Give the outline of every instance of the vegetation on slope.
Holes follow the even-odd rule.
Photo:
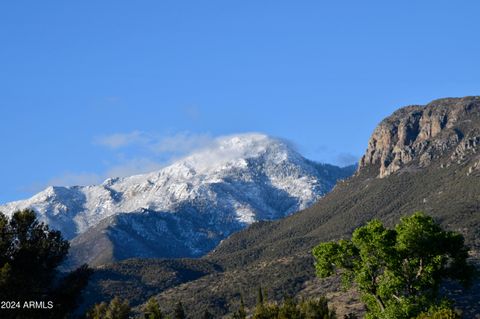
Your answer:
[[[257,302],[253,309],[246,309],[242,297],[238,310],[225,317],[231,319],[244,319],[248,318],[255,319],[335,319],[336,315],[335,310],[330,307],[325,297],[298,300],[294,298],[287,297],[280,303],[267,300],[261,286],[258,293]],[[207,307],[202,311],[191,313],[186,312],[182,302],[178,301],[174,306],[169,309],[161,309],[158,302],[155,298],[150,298],[143,309],[137,313],[135,318],[162,319],[181,319],[194,318],[211,319],[216,318]],[[96,304],[87,312],[86,319],[123,319],[132,318],[132,311],[127,301],[116,297],[108,303],[104,302]],[[356,318],[353,316],[349,316],[350,319]]]
[[[366,319],[406,319],[414,317],[435,306],[440,306],[443,300],[439,293],[439,288],[442,282],[447,279],[459,280],[466,287],[472,278],[475,269],[467,262],[468,249],[464,244],[464,237],[457,232],[445,231],[430,217],[422,213],[416,213],[411,216],[402,218],[399,224],[393,229],[386,228],[379,220],[374,220],[354,231],[351,240],[344,240],[321,243],[313,249],[317,276],[326,277],[333,275],[337,269],[342,269],[341,274],[346,285],[354,284],[360,292],[367,309]]]
[[[426,106],[407,107],[396,112],[384,121],[374,133],[356,176],[348,180],[338,183],[334,190],[312,207],[279,221],[258,223],[227,238],[212,252],[197,262],[207,262],[218,266],[221,270],[186,280],[169,280],[177,275],[159,281],[160,289],[155,290],[144,280],[144,276],[131,276],[123,293],[118,275],[130,271],[123,269],[119,274],[114,263],[101,268],[102,278],[99,282],[98,297],[108,300],[118,292],[122,298],[132,295],[135,286],[135,295],[141,295],[143,302],[154,294],[163,310],[181,299],[188,313],[200,312],[209,306],[216,317],[237,310],[240,295],[245,296],[245,306],[250,308],[255,305],[255,289],[260,284],[268,290],[270,298],[278,302],[286,295],[316,296],[339,290],[340,286],[336,279],[316,279],[312,256],[308,253],[319,242],[349,238],[355,229],[376,218],[382,221],[387,227],[391,227],[403,217],[415,211],[423,211],[440,223],[445,229],[462,233],[466,242],[472,249],[469,253],[473,259],[478,259],[480,248],[480,204],[478,196],[480,192],[480,97],[467,97],[459,99],[446,99],[435,101]],[[452,297],[468,317],[480,312],[480,282],[475,280],[471,291],[464,293],[449,284],[440,292]],[[137,271],[144,266],[144,272],[154,272],[148,262],[138,262]],[[197,261],[192,261],[188,267],[193,266]]]
[[[480,226],[478,194],[480,194],[480,184],[476,175],[468,173],[468,165],[457,165],[442,169],[439,163],[423,170],[391,175],[387,178],[378,179],[366,169],[352,179],[339,183],[335,189],[312,207],[280,221],[259,223],[228,238],[213,252],[204,258],[190,262],[207,262],[218,265],[221,271],[205,275],[191,281],[171,281],[171,286],[166,285],[154,292],[140,279],[132,278],[125,286],[135,285],[137,295],[143,295],[143,302],[155,293],[162,308],[169,307],[178,300],[183,300],[188,312],[199,311],[209,306],[217,317],[235,310],[241,294],[245,296],[245,306],[250,307],[255,306],[255,292],[259,284],[267,289],[271,299],[279,301],[286,295],[301,295],[307,297],[338,291],[341,287],[335,279],[316,280],[312,256],[308,253],[319,242],[350,237],[353,230],[378,217],[387,226],[392,226],[403,217],[415,211],[423,211],[437,220],[444,228],[461,232],[472,249],[471,253],[474,258],[480,247]],[[102,267],[102,289],[96,289],[107,301],[120,292],[121,298],[129,298],[118,290],[122,281],[110,287],[104,282],[113,282],[118,274],[117,264]],[[476,300],[480,298],[480,284],[474,281],[471,292],[452,296],[465,311],[476,314],[479,310]],[[150,272],[148,264],[151,260],[137,261],[146,273]],[[130,288],[122,292],[131,295]],[[336,308],[340,315],[343,310]],[[354,310],[344,309],[349,312]]]
[[[46,225],[37,221],[35,214],[32,210],[16,211],[10,219],[0,212],[0,299],[1,303],[0,318],[63,318],[72,314],[78,302],[80,293],[87,283],[91,271],[88,267],[83,266],[67,274],[61,274],[58,270],[59,265],[65,260],[69,247],[68,241],[64,240],[60,232],[52,230]]]

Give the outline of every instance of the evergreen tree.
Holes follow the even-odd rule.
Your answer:
[[[129,304],[130,303],[126,300],[122,301],[119,297],[114,297],[110,302],[105,314],[105,319],[128,319],[131,311]]]
[[[55,300],[55,306],[52,310],[52,318],[60,318],[65,316],[65,314],[72,313],[78,304],[79,296],[81,292],[88,283],[88,281],[93,271],[87,265],[83,265],[64,276],[55,290],[52,294],[52,299]]]
[[[336,315],[334,309],[329,309],[327,299],[323,297],[316,299],[303,300],[300,304],[294,298],[285,298],[282,304],[278,305],[263,298],[263,291],[259,289],[255,310],[251,318],[254,319],[336,319]],[[241,304],[239,309],[232,316],[233,319],[245,319],[247,316],[243,302],[243,298],[241,298]]]
[[[160,309],[158,302],[154,297],[151,297],[148,301],[145,308],[145,315],[146,319],[164,319],[164,315]]]
[[[257,304],[255,308],[255,311],[252,318],[255,319],[272,319],[277,318],[278,314],[279,308],[276,304],[267,302],[265,296],[264,298],[264,293],[261,286],[258,288]]]
[[[116,296],[107,304],[103,302],[99,304],[95,304],[91,310],[87,313],[86,317],[89,319],[128,319],[130,315],[131,309],[127,300],[122,301],[119,297]]]
[[[336,319],[336,314],[334,310],[329,308],[327,299],[325,297],[321,297],[317,299],[311,299],[303,301],[300,305],[301,312],[302,314],[302,318],[309,319],[314,319],[318,318],[327,319]]]
[[[87,283],[92,271],[85,265],[68,274],[61,274],[57,269],[67,256],[69,245],[68,241],[63,239],[59,231],[50,230],[47,225],[38,221],[33,210],[16,211],[10,219],[0,212],[0,300],[19,301],[22,305],[24,301],[50,301],[54,304],[52,309],[39,311],[22,307],[10,313],[6,311],[2,312],[2,318],[16,317],[37,318],[53,318],[64,317],[75,309],[81,292]]]
[[[108,306],[108,304],[104,302],[96,304],[95,304],[89,312],[87,313],[86,318],[91,319],[104,319]]]
[[[296,302],[293,298],[289,297],[286,297],[282,305],[280,306],[278,314],[278,319],[301,319],[305,318],[299,308]]]
[[[262,288],[260,285],[258,289],[257,301],[257,305],[258,305],[262,306],[264,303],[264,295],[262,289]]]
[[[260,307],[256,308],[252,318],[255,319],[274,319],[278,318],[279,308],[276,304],[267,302],[263,302],[265,303]]]

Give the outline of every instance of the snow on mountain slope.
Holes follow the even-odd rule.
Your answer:
[[[100,237],[114,249],[109,253],[117,259],[139,256],[196,256],[207,252],[232,232],[259,220],[277,219],[309,206],[332,188],[338,178],[345,178],[353,172],[353,168],[343,169],[329,165],[319,165],[305,159],[283,141],[260,134],[245,134],[219,138],[211,146],[182,159],[156,172],[123,178],[110,178],[100,185],[65,187],[50,187],[27,200],[14,202],[0,206],[0,210],[9,215],[18,209],[31,208],[36,211],[40,219],[46,222],[53,228],[61,230],[66,238],[73,239],[72,244],[82,246],[81,260],[93,261],[101,252],[100,248],[92,250],[91,241],[101,242]],[[163,254],[167,249],[171,252]]]

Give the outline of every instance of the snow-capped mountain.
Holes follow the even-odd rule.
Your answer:
[[[256,221],[277,219],[309,206],[332,188],[337,179],[346,177],[353,173],[353,167],[342,169],[334,166],[317,164],[304,158],[283,141],[260,134],[245,134],[220,138],[211,145],[156,172],[123,178],[110,178],[100,185],[65,187],[50,187],[27,200],[14,202],[0,206],[0,210],[8,215],[19,209],[33,208],[40,218],[53,228],[61,230],[65,237],[72,241],[72,255],[76,263],[85,261],[96,264],[112,260],[130,257],[176,257],[199,256],[214,248],[219,242],[230,234]]]

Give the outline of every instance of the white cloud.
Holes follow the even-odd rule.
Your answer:
[[[130,146],[135,146],[152,153],[152,155],[158,155],[166,153],[172,154],[176,156],[181,155],[185,155],[199,149],[204,148],[212,144],[214,140],[210,134],[204,133],[199,134],[187,132],[180,132],[168,135],[163,135],[140,131],[132,131],[134,132],[122,133],[117,133],[98,137],[94,139],[94,143],[100,145],[105,146],[110,149],[116,150]]]
[[[215,148],[219,141],[207,133],[201,133],[179,132],[174,134],[164,135],[136,130],[131,132],[106,135],[95,138],[94,143],[112,150],[115,160],[109,163],[103,172],[94,173],[84,172],[67,172],[51,179],[47,182],[35,183],[21,190],[35,193],[49,186],[82,186],[98,184],[111,177],[122,177],[152,172],[160,169],[170,164],[174,161],[198,151],[202,151],[203,165],[207,166],[219,160],[225,160],[233,156],[229,151],[222,151]],[[124,150],[128,147],[136,147],[132,149]]]
[[[184,131],[166,135],[150,132],[135,130],[136,131],[101,136],[94,139],[95,144],[104,146],[109,149],[115,152],[117,159],[116,163],[110,166],[103,175],[104,178],[113,177],[121,177],[150,172],[157,170],[169,164],[174,160],[190,154],[195,151],[206,148],[214,144],[215,140],[210,134],[204,133],[197,134]],[[131,148],[128,150],[124,149]]]

